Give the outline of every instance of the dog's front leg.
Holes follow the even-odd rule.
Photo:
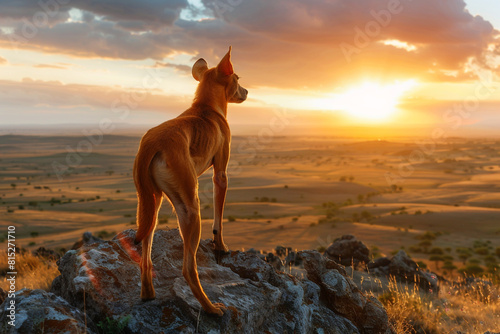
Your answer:
[[[215,251],[224,253],[228,251],[228,247],[224,244],[223,240],[222,231],[222,220],[225,200],[228,183],[227,175],[225,170],[220,170],[214,167],[213,183],[214,185],[214,220],[213,225],[214,243]]]

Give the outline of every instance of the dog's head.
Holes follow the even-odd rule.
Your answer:
[[[211,84],[220,84],[225,88],[226,98],[228,102],[236,103],[240,103],[246,100],[248,93],[248,91],[239,84],[239,77],[234,72],[230,57],[231,57],[231,46],[229,50],[216,67],[209,69],[206,61],[202,58],[197,61],[193,66],[192,70],[192,74],[195,79],[201,83],[211,80]]]

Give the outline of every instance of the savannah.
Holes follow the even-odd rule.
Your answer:
[[[345,234],[353,234],[367,245],[372,259],[393,255],[403,249],[422,268],[432,271],[448,282],[457,282],[471,276],[482,277],[498,285],[498,266],[500,254],[500,233],[497,183],[499,176],[500,142],[493,139],[449,138],[433,142],[432,151],[423,152],[423,138],[403,138],[368,140],[348,138],[275,136],[265,141],[258,137],[235,136],[232,143],[231,162],[228,171],[230,182],[224,215],[225,242],[231,250],[256,250],[262,253],[271,253],[278,245],[294,250],[311,249],[323,252],[336,239]],[[16,244],[26,252],[26,266],[21,283],[27,287],[50,289],[51,280],[59,274],[54,260],[39,265],[40,260],[29,254],[42,247],[64,253],[87,231],[100,238],[109,239],[121,231],[136,227],[136,211],[137,199],[131,175],[133,162],[140,138],[136,136],[105,135],[89,152],[67,151],[67,145],[91,142],[88,137],[6,135],[0,137],[1,161],[1,227],[16,226]],[[411,310],[416,306],[429,323],[423,326],[428,332],[461,329],[480,331],[495,328],[499,320],[498,297],[484,296],[482,290],[474,290],[449,297],[448,306],[418,289],[410,290],[394,282],[379,283],[374,293],[395,303],[386,304],[400,333],[411,332],[406,322],[412,318]],[[202,220],[202,239],[210,239],[213,216],[212,179],[208,172],[200,178],[199,186]],[[158,229],[177,229],[177,219],[170,206],[164,205],[159,214]],[[443,282],[440,294],[451,294],[452,287]],[[445,316],[435,315],[444,309],[449,309]],[[4,279],[2,287],[7,290],[8,282]],[[5,246],[6,234],[1,239]],[[373,282],[367,289],[373,290]]]
[[[0,0],[0,333],[237,333],[500,334],[500,8],[498,0],[372,0],[368,1],[242,0],[110,1]],[[183,169],[154,153],[156,174],[168,187],[151,187],[156,202],[162,189],[180,189],[194,183],[193,173],[216,164],[214,187],[212,167],[198,178],[202,239],[197,243],[197,229],[184,229],[193,236],[186,247],[176,214],[166,199],[159,211],[154,237],[136,237],[138,195],[134,180],[134,162],[147,130],[172,120],[196,103],[186,123],[174,121],[163,127],[185,139],[168,153],[182,152],[191,176],[183,185],[168,176]],[[228,185],[223,212],[224,247],[219,225],[225,185],[229,137]],[[201,310],[199,300],[217,303],[217,318]],[[212,117],[219,123],[219,132],[202,132],[199,120],[206,126]],[[166,140],[166,131],[156,130],[155,143]],[[191,220],[198,221],[196,196],[186,195],[197,210]],[[155,168],[140,173],[145,180]],[[190,265],[183,273],[183,256]]]

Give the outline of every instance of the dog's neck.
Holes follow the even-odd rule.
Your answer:
[[[221,86],[215,86],[217,87],[202,84],[200,83],[196,91],[195,96],[193,103],[193,107],[196,106],[206,106],[215,111],[219,113],[226,118],[227,116],[227,104],[228,104],[226,96],[225,87]]]

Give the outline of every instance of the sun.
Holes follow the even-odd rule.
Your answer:
[[[406,92],[416,85],[415,80],[409,80],[405,81],[399,81],[389,84],[382,84],[374,82],[365,82],[337,94],[332,95],[327,99],[316,102],[324,109],[341,111],[347,114],[348,117],[358,120],[371,121],[379,121],[388,120],[396,111],[401,98]]]

